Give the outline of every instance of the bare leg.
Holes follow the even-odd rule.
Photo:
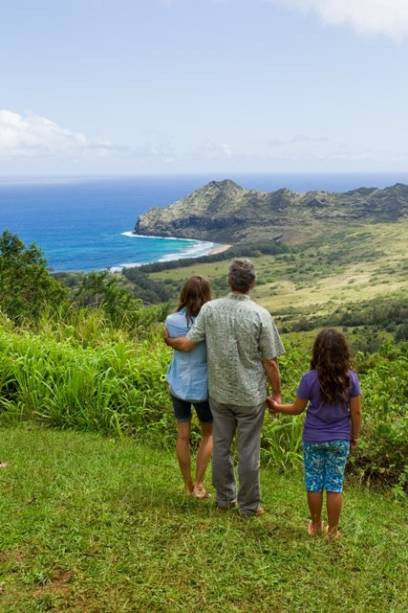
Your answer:
[[[341,511],[342,507],[342,493],[332,492],[327,492],[327,510],[329,527],[328,528],[328,534],[329,540],[334,540],[339,536],[338,529],[338,524]]]
[[[203,486],[203,482],[207,466],[211,457],[213,446],[212,423],[205,423],[201,422],[201,429],[202,435],[197,454],[196,465],[196,478],[194,490],[198,495],[201,493],[206,494],[205,488]]]
[[[193,484],[191,474],[190,436],[190,430],[191,426],[190,421],[177,422],[177,432],[176,451],[179,464],[185,485],[185,490],[187,494],[191,494],[193,490]]]
[[[313,536],[321,533],[322,525],[321,515],[322,509],[323,496],[323,492],[307,492],[307,497],[311,520],[308,531],[311,536]]]

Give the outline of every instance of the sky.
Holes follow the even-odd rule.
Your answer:
[[[15,0],[2,4],[0,15],[0,176],[181,174],[207,172],[291,172],[408,171],[408,0],[35,0]]]

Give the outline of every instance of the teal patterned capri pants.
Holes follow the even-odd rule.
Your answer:
[[[350,443],[346,440],[339,440],[327,442],[303,442],[304,460],[305,480],[306,490],[309,492],[319,492],[325,490],[329,492],[341,493],[343,489],[344,473],[350,449]]]

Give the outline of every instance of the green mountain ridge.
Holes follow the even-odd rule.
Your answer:
[[[298,243],[356,223],[395,222],[408,216],[408,186],[400,183],[381,189],[373,187],[363,187],[342,193],[315,191],[300,193],[283,188],[272,192],[262,192],[244,188],[227,179],[222,181],[212,181],[184,198],[164,208],[154,208],[138,218],[135,228],[136,233],[146,235],[173,236],[183,238],[194,238],[219,242],[236,242],[266,239],[292,243]]]

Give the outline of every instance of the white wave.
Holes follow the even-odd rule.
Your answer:
[[[126,231],[121,233],[122,236],[126,236],[132,238],[154,239],[163,240],[171,240],[180,241],[197,242],[196,239],[192,239],[176,237],[159,236],[155,235],[143,235],[137,234],[132,231]]]
[[[159,259],[159,262],[173,261],[178,259],[195,258],[207,255],[218,245],[212,242],[206,242],[202,241],[204,242],[199,242],[192,247],[182,250],[176,253],[172,253],[164,255],[163,257]]]
[[[122,271],[123,269],[128,268],[136,268],[148,263],[144,262],[146,263],[134,262],[130,262],[128,263],[123,263],[117,266],[113,266],[108,269],[110,272],[117,273]]]

